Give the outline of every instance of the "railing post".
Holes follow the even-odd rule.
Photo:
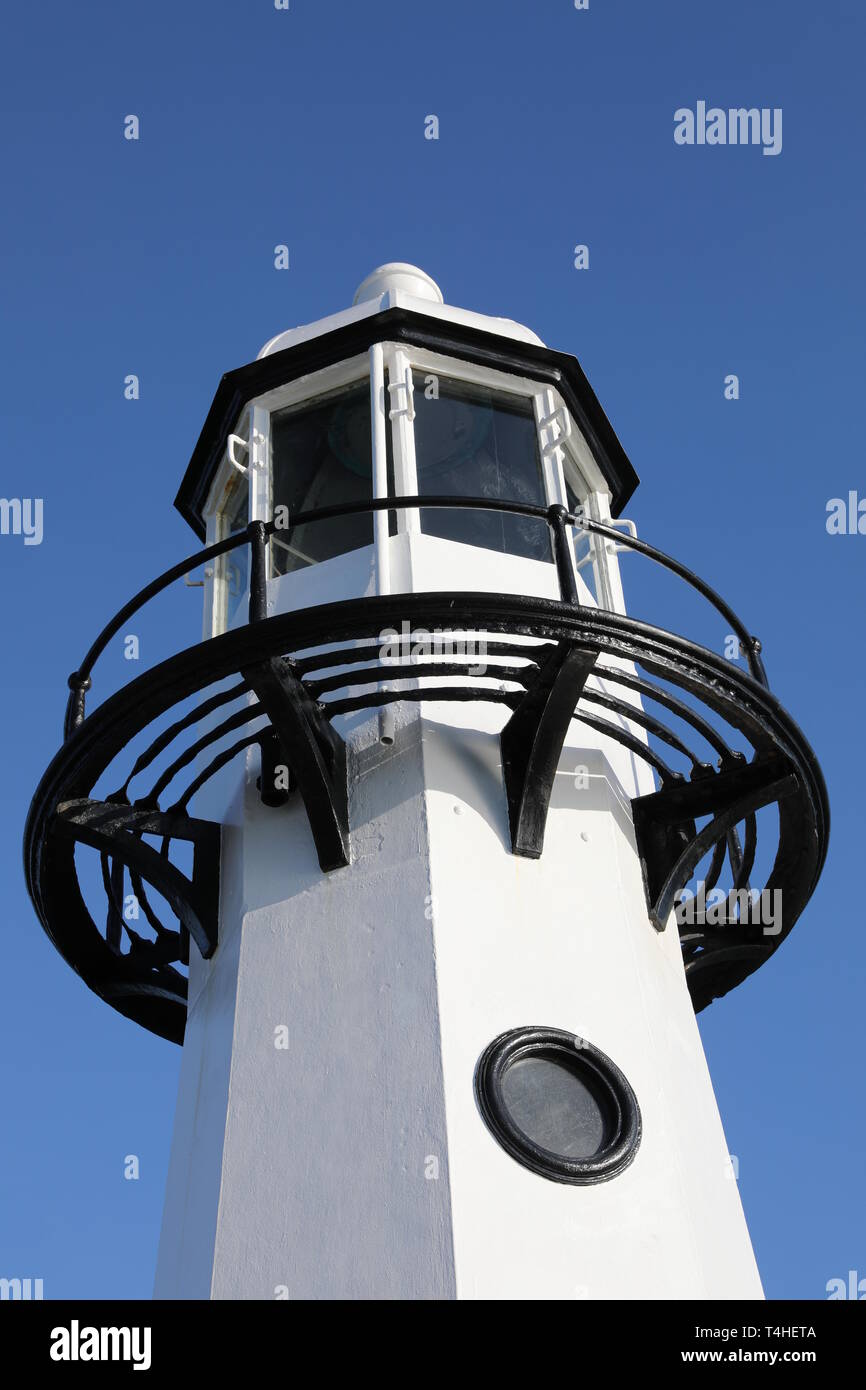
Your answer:
[[[567,509],[561,504],[553,504],[548,509],[547,515],[553,538],[554,553],[560,589],[560,595],[563,602],[579,606],[578,591],[569,548],[566,526]]]
[[[267,529],[264,521],[258,520],[250,523],[247,529],[251,550],[249,616],[249,623],[264,621],[267,617],[267,546],[268,542]]]
[[[762,642],[752,634],[750,647],[747,653],[747,660],[753,677],[768,690],[769,684],[761,654],[762,650]]]
[[[77,671],[71,674],[68,679],[68,686],[71,693],[68,699],[64,724],[64,737],[68,738],[72,731],[84,721],[86,692],[91,688],[92,683],[90,678],[82,675]]]

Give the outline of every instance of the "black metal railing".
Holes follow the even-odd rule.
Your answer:
[[[645,556],[682,579],[714,607],[737,638],[753,679],[766,689],[770,689],[761,655],[761,644],[718,593],[690,569],[652,545],[555,503],[547,508],[514,502],[470,497],[408,495],[337,505],[300,512],[291,521],[292,527],[361,513],[415,509],[446,508],[494,511],[545,520],[550,528],[561,602],[581,607],[573,561],[568,541],[568,526],[598,535]],[[86,693],[92,688],[92,669],[110,641],[144,605],[183,576],[243,545],[250,545],[249,623],[262,622],[267,616],[267,572],[269,539],[279,529],[274,521],[256,520],[243,531],[204,548],[164,572],[127,602],[100,632],[78,669],[68,677],[69,692],[63,732],[67,738],[86,716]]]

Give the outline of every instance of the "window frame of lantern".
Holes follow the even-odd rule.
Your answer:
[[[558,391],[545,383],[411,345],[386,342],[382,344],[386,376],[390,384],[405,381],[407,371],[452,378],[466,384],[486,387],[531,401],[534,410],[545,505],[560,504],[567,507],[566,478],[586,511],[601,521],[609,516],[607,483],[580,430]],[[392,430],[395,495],[419,495],[414,428],[406,397],[399,393],[395,404],[392,393],[391,407],[396,415],[387,414]],[[596,595],[619,589],[617,560],[598,537],[589,538]],[[544,441],[544,422],[557,412],[570,421],[570,430],[559,439]],[[397,532],[420,533],[420,510],[415,508],[397,513]],[[568,528],[568,541],[575,567],[578,559],[573,528]],[[608,572],[615,567],[616,573],[609,583]]]
[[[570,429],[559,438],[551,449],[555,458],[560,494],[556,499],[571,511],[567,490],[568,485],[588,518],[611,525],[610,496],[608,485],[579,427],[569,413]],[[575,572],[581,575],[587,564],[591,565],[594,585],[593,598],[598,607],[625,614],[619,565],[612,543],[593,533],[569,527],[567,533]],[[544,418],[548,419],[555,413],[568,411],[556,388],[548,388]],[[581,537],[586,544],[581,548]]]
[[[250,519],[272,521],[274,516],[273,490],[272,417],[293,406],[314,405],[317,399],[349,387],[365,384],[369,387],[370,375],[369,352],[364,352],[293,380],[255,398],[250,403],[256,434],[254,438],[260,477],[256,490],[257,502]],[[286,577],[275,573],[269,547],[268,579],[273,580]],[[377,498],[375,471],[372,480],[372,497]],[[374,423],[371,410],[371,432]]]
[[[252,404],[248,404],[241,413],[214,479],[203,514],[206,527],[206,545],[217,543],[231,534],[227,529],[227,504],[234,489],[240,486],[247,487],[247,525],[252,518],[251,507],[254,491],[252,483],[253,471],[250,467],[254,413]],[[218,558],[205,574],[205,594],[203,636],[207,638],[218,635],[228,630],[228,577],[233,551]],[[247,444],[242,457],[243,471],[231,460],[230,449],[237,455],[238,449],[235,441],[239,439]],[[246,585],[240,599],[249,593],[249,567]]]
[[[588,518],[608,525],[612,524],[610,509],[610,495],[606,482],[579,431],[572,430],[571,435],[561,443],[560,467],[563,480],[563,504],[568,506],[565,484],[567,480],[583,507]],[[622,614],[626,613],[619,564],[614,544],[605,537],[594,533],[568,528],[575,569],[578,574],[588,563],[592,568],[596,603],[599,607]],[[581,535],[586,543],[580,548]]]
[[[531,404],[534,410],[545,507],[561,499],[562,491],[553,466],[545,457],[538,425],[539,398],[546,387],[535,380],[407,344],[383,343],[385,369],[390,385],[405,382],[407,372],[446,377],[467,385],[483,387],[514,396]],[[391,423],[396,495],[418,495],[418,482],[414,420],[414,410],[410,409],[407,397],[399,394],[395,402],[392,394],[391,408],[396,413],[388,416]],[[398,512],[397,531],[421,534],[420,508]]]

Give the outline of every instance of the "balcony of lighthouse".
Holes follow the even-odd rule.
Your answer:
[[[125,603],[70,677],[63,742],[34,798],[24,843],[28,882],[43,927],[93,990],[143,1025],[178,1041],[183,1038],[190,947],[207,959],[218,946],[220,869],[238,836],[273,837],[275,865],[281,840],[306,845],[312,873],[336,872],[368,849],[367,776],[415,742],[432,751],[440,791],[496,834],[506,808],[503,850],[522,861],[542,858],[546,833],[561,864],[594,808],[613,813],[640,855],[651,926],[678,933],[688,986],[697,1009],[740,982],[779,948],[811,894],[825,855],[829,820],[823,780],[809,744],[770,692],[758,639],[716,591],[677,560],[645,541],[622,514],[638,480],[575,359],[548,349],[525,327],[447,307],[421,272],[390,268],[382,286],[373,275],[352,310],[277,337],[254,362],[223,377],[175,504],[204,544]],[[160,593],[190,603],[184,580],[205,598],[201,641],[172,652],[100,703],[100,658]],[[676,895],[701,880],[711,889],[784,891],[784,915],[769,934],[745,917],[716,926],[674,919]],[[563,913],[581,889],[562,883]]]

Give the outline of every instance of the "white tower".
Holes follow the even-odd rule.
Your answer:
[[[46,929],[90,985],[129,1016],[184,1046],[155,1292],[161,1298],[760,1298],[759,1279],[694,1014],[762,964],[793,926],[819,875],[827,838],[826,793],[810,747],[768,690],[757,643],[712,589],[641,540],[620,514],[638,481],[578,363],[514,322],[452,308],[422,270],[389,264],[363,281],[351,309],[272,339],[254,362],[223,378],[176,502],[207,546],[133,601],[204,564],[205,624],[202,644],[172,658],[86,715],[91,666],[131,611],[127,606],[71,679],[66,741],[33,802],[27,844],[30,889]],[[654,612],[626,617],[619,564],[624,549],[635,574],[665,568],[707,599],[708,627],[740,641],[741,664],[669,631]],[[110,909],[103,935],[73,881],[75,844],[98,850]],[[756,902],[749,883],[758,871],[769,894]],[[180,921],[165,927],[156,895]],[[125,779],[105,772],[126,758]]]

